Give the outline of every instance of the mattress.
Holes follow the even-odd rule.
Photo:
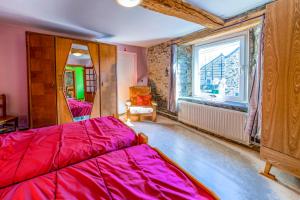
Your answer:
[[[152,199],[189,200],[209,200],[216,199],[215,195],[206,188],[194,182],[183,172],[174,165],[166,160],[155,150],[149,146],[144,144],[126,148],[101,155],[48,173],[40,176],[29,179],[20,183],[16,184],[0,189],[0,199],[6,200],[15,199],[40,199],[69,199],[67,200],[77,199],[126,200]]]
[[[119,120],[112,117],[103,117],[79,122],[60,125],[7,134],[0,136],[0,188],[45,174],[88,159],[113,151],[136,145],[137,141],[136,134]]]

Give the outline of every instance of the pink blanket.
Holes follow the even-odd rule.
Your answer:
[[[89,115],[91,114],[93,104],[85,101],[81,101],[74,99],[68,99],[68,104],[71,111],[73,117],[77,117]]]
[[[108,153],[67,167],[8,187],[0,189],[0,199],[6,200],[15,199],[37,199],[41,200],[45,199],[64,199],[68,200],[75,199],[86,200],[90,199],[115,200],[137,200],[141,199],[154,200],[160,199],[179,200],[212,200],[217,198],[204,187],[197,185],[188,178],[183,172],[173,165],[163,159],[157,152],[147,145],[139,145]]]
[[[84,121],[30,130],[22,132],[16,132],[4,135],[0,135],[0,188],[8,185],[35,177],[67,166],[91,158],[101,155],[105,153],[135,145],[137,141],[135,133],[120,121],[112,117],[103,117]]]

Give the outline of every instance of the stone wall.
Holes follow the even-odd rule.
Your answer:
[[[179,45],[177,49],[177,86],[176,84],[178,97],[191,97],[192,95],[192,79],[193,81],[192,74],[192,56],[193,52],[192,45]]]
[[[168,88],[170,72],[171,56],[171,47],[168,43],[164,43],[148,48],[147,55],[148,76],[149,80],[149,85],[151,86],[153,98],[157,101],[159,110],[167,111]],[[176,84],[178,96],[183,97],[192,96],[192,45],[181,45],[177,47],[177,84]]]
[[[159,45],[148,48],[147,55],[148,77],[148,83],[151,87],[154,100],[158,103],[158,109],[161,110],[166,110],[167,108],[168,91],[169,77],[169,73],[170,69],[171,57],[171,46],[165,43]]]

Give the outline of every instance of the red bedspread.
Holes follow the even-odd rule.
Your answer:
[[[93,104],[88,102],[76,100],[77,99],[68,99],[68,104],[71,111],[73,117],[77,117],[89,115],[91,114]]]
[[[16,132],[0,136],[0,188],[18,182],[59,169],[69,165],[104,154],[104,153],[132,146],[136,144],[136,136],[134,132],[117,119],[110,117],[103,117],[79,122],[37,129],[21,132]]]
[[[116,151],[99,156],[38,177],[4,188],[0,190],[0,199],[6,200],[15,199],[47,199],[83,199],[134,200],[146,199],[193,200],[210,200],[215,199],[213,195],[208,190],[203,187],[197,186],[181,171],[177,168],[163,159],[157,152],[147,145],[140,145]]]

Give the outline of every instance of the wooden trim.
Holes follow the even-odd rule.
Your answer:
[[[58,124],[62,124],[66,123],[71,122],[73,121],[73,117],[68,105],[66,95],[65,97],[64,90],[64,74],[66,63],[67,65],[68,56],[72,46],[72,40],[59,37],[55,37],[56,47],[56,71],[57,91],[57,106]]]
[[[148,136],[141,132],[142,133],[138,133],[138,144],[146,144],[148,145],[160,155],[165,161],[174,166],[183,172],[193,183],[199,187],[204,189],[204,190],[212,195],[215,199],[216,200],[220,200],[220,199],[214,192],[209,189],[204,185],[188,172],[184,169],[178,164],[171,159],[161,151],[157,148],[153,147],[147,143],[149,142],[148,137]]]
[[[284,171],[300,178],[300,160],[282,153],[263,146],[261,148],[260,154],[261,158],[265,160],[271,164],[272,165]]]
[[[197,8],[188,3],[184,2],[180,0],[143,0],[141,6],[147,9],[167,15],[177,17],[183,19],[187,21],[193,22],[209,28],[218,28],[223,26],[224,24],[224,20],[219,17],[208,12],[200,8]]]
[[[72,47],[71,51],[72,55],[74,53],[79,53],[87,55],[89,54],[89,51],[87,50],[77,49],[73,49]]]
[[[77,98],[77,93],[76,80],[75,71],[72,71],[73,77],[73,81],[74,95],[77,100],[76,96]]]
[[[208,40],[226,35],[244,31],[250,29],[248,28],[254,27],[262,23],[263,19],[262,17],[256,17],[258,18],[251,19],[247,21],[228,26],[223,27],[218,29],[207,29],[196,32],[193,33],[183,37],[173,40],[172,43],[189,45],[197,43],[204,40]]]
[[[84,101],[86,101],[87,92],[86,81],[86,69],[84,66],[84,72],[82,73],[84,73],[83,77],[84,85]]]
[[[59,38],[72,40],[74,42],[72,43],[78,44],[87,45],[87,43],[91,43],[100,44],[100,42],[92,41],[94,40],[83,39],[66,36],[64,36],[57,34],[46,34],[37,32],[27,31],[24,33],[29,34],[38,34],[50,36],[54,36],[56,38],[58,37]]]
[[[225,20],[224,24],[222,27],[214,28],[208,28],[185,35],[181,37],[176,38],[166,42],[167,45],[176,44],[182,45],[186,44],[187,45],[195,43],[195,41],[199,39],[203,39],[207,37],[217,35],[222,33],[227,34],[244,30],[248,28],[250,28],[262,22],[264,16],[266,11],[265,6],[261,6],[263,7],[257,8],[252,10],[232,18]]]
[[[149,144],[149,146],[157,152],[165,161],[174,166],[184,173],[194,184],[203,189],[207,192],[211,194],[214,198],[216,200],[220,200],[220,199],[213,191],[208,188],[203,184],[199,181],[192,175],[184,169],[181,166],[171,159],[161,151],[158,148],[152,147]]]
[[[85,66],[84,65],[80,65],[76,64],[76,65],[66,63],[66,66],[77,67],[81,67],[85,68]]]
[[[99,49],[97,44],[91,42],[87,44],[89,53],[90,54],[90,58],[92,62],[94,71],[95,71],[96,75],[96,88],[97,86],[95,93],[93,94],[94,98],[93,101],[93,105],[91,113],[91,118],[101,117],[101,103],[100,90],[101,88],[99,87],[100,81],[100,68],[99,53]],[[84,79],[86,79],[86,73],[84,75]],[[85,87],[86,87],[86,80],[85,81]],[[86,88],[85,88],[85,92],[86,92]]]
[[[262,6],[257,8],[256,8],[240,15],[230,18],[225,20],[225,22],[224,26],[229,26],[245,22],[249,20],[263,16],[265,16],[264,15],[266,11],[266,6]]]
[[[115,64],[115,92],[116,98],[115,107],[115,111],[114,115],[118,116],[118,83],[117,68],[118,53],[118,49],[117,46],[113,45],[114,47],[115,58],[114,56],[115,63],[114,66]]]
[[[148,137],[148,136],[141,132],[142,133],[138,133],[137,137],[138,135],[137,139],[138,137],[138,144],[148,144],[148,140],[149,142]]]
[[[27,81],[28,101],[28,127],[31,127],[33,123],[32,124],[31,112],[32,114],[31,101],[32,103],[31,94],[32,96],[31,91],[31,75],[30,71],[31,65],[30,60],[30,48],[29,44],[30,40],[30,34],[34,34],[30,32],[25,32],[26,36],[26,51],[27,57],[26,55],[27,71]],[[56,80],[55,81],[56,83]]]

